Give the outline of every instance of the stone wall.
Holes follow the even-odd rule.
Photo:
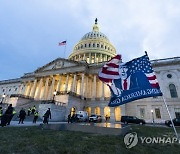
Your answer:
[[[48,120],[51,121],[64,121],[65,119],[66,107],[53,104],[40,104],[39,107],[39,114],[41,119],[43,119],[43,116],[48,109],[49,107],[51,110],[51,116],[52,118]]]

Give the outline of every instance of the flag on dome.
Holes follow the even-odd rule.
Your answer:
[[[66,45],[66,41],[63,41],[59,43],[59,46]]]
[[[137,58],[125,63],[119,63],[119,64],[118,68],[115,64],[115,71],[111,68],[111,72],[119,72],[115,75],[114,79],[112,76],[111,78],[109,86],[111,93],[111,98],[109,104],[110,107],[113,107],[117,106],[136,100],[144,98],[158,96],[162,96],[162,91],[161,93],[160,87],[155,74],[153,70],[147,54],[147,52],[144,56]]]
[[[121,55],[117,55],[114,57],[104,65],[100,71],[99,70],[98,76],[100,80],[108,84],[109,83],[111,83],[113,79],[118,79],[119,77],[119,66],[121,59]]]

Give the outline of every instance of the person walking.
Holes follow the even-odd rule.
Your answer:
[[[49,107],[48,109],[44,115],[43,117],[44,117],[43,123],[46,124],[48,124],[49,118],[51,119],[51,112]]]
[[[34,122],[35,124],[39,116],[38,112],[37,110],[34,114],[33,124]]]
[[[26,113],[24,109],[22,108],[19,113],[19,123],[18,124],[22,123],[23,124],[24,124],[24,120],[26,116]]]

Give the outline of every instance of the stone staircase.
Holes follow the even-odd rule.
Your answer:
[[[52,119],[49,119],[49,121],[63,121],[67,120],[66,113],[66,105],[65,107],[61,101],[61,103],[57,102],[52,103],[52,101],[40,101],[28,99],[25,100],[27,101],[19,101],[14,108],[16,112],[12,120],[17,121],[19,121],[19,116],[18,118],[19,113],[22,108],[25,109],[26,113],[28,113],[29,106],[30,107],[32,108],[35,104],[37,110],[39,114],[38,120],[36,121],[42,121],[44,115],[48,108],[52,109],[51,110]],[[31,121],[33,122],[34,115],[29,115],[31,116],[26,116],[25,122],[26,121]],[[3,111],[5,112],[9,104],[3,104]]]
[[[32,108],[35,104],[37,112],[39,108],[39,104],[42,102],[39,101],[31,100],[27,102],[28,103],[20,104],[18,106],[18,103],[16,107],[14,107],[16,112],[16,113],[13,118],[12,120],[18,121],[19,120],[18,116],[20,111],[22,108],[25,109],[26,113],[27,115],[28,111],[29,107],[31,107]],[[26,117],[25,121],[33,121],[34,115],[30,114],[32,115],[28,116],[26,115]],[[38,120],[42,120],[39,116]]]

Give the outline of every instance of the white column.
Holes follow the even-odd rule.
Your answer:
[[[81,55],[79,53],[78,61],[82,60],[81,59]]]
[[[72,92],[76,93],[75,92],[76,80],[77,76],[75,73],[74,76],[72,86]]]
[[[102,59],[102,54],[100,54],[100,58],[99,62],[100,62],[104,61]]]
[[[29,84],[28,93],[27,91],[27,96],[30,96],[31,91],[32,87],[32,84],[30,80]]]
[[[59,75],[59,80],[57,86],[57,91],[60,91],[60,88],[62,79],[62,75]]]
[[[83,60],[86,60],[86,54],[84,52]]]
[[[19,91],[20,89],[19,94],[22,94],[28,96],[28,93],[30,96],[30,90],[31,86],[30,88],[31,84],[30,83],[32,82],[28,81],[27,80],[26,85],[24,93],[22,89],[23,87],[23,86],[22,84],[20,88]]]
[[[68,73],[67,75],[65,85],[65,92],[67,92],[68,85],[69,75]]]
[[[101,80],[102,88],[101,100],[104,100],[104,84]]]
[[[37,79],[35,79],[31,92],[31,97],[34,97],[35,92],[37,84]]]
[[[85,95],[86,99],[88,96],[88,88],[89,90],[88,83],[88,74],[86,77],[86,82]]]
[[[105,57],[105,61],[109,60],[108,59],[106,54]]]
[[[53,76],[52,81],[48,95],[48,100],[51,100],[53,95],[54,86],[55,82],[55,76],[54,78]]]
[[[26,82],[26,88],[24,92],[24,95],[26,95],[26,96],[30,96],[30,91],[31,91],[31,82],[30,81]],[[23,94],[23,92],[22,92],[22,87],[21,88],[20,94]],[[22,85],[23,86],[23,85]]]
[[[44,90],[42,97],[45,101],[46,98],[47,91],[48,89],[49,77],[47,77],[46,80]]]
[[[43,78],[41,78],[40,81],[38,88],[37,94],[36,98],[39,99],[40,99],[40,94],[42,86],[43,80]]]
[[[91,53],[89,53],[89,63],[91,63]]]
[[[92,100],[95,100],[96,96],[96,75],[94,75],[93,83],[92,94]]]
[[[96,60],[97,56],[95,52],[94,59],[94,63],[97,63],[97,58]]]
[[[80,92],[81,98],[84,98],[84,92],[83,94],[84,86],[84,73],[82,73],[81,86],[81,91]]]

